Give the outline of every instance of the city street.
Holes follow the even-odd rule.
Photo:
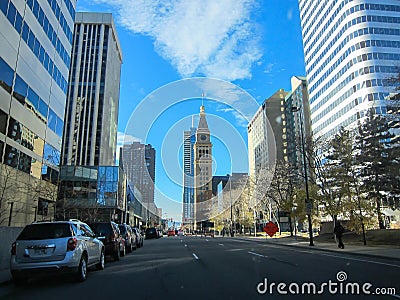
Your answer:
[[[182,237],[165,237],[155,240],[146,240],[143,247],[124,257],[118,262],[108,262],[104,271],[90,271],[87,280],[82,283],[76,283],[68,278],[44,278],[31,281],[27,286],[17,288],[11,283],[0,286],[0,299],[6,299],[130,299],[288,299],[330,299],[332,293],[336,291],[335,299],[397,299],[400,291],[400,262],[345,254],[338,254],[309,249],[301,249],[271,244],[265,241],[250,241],[238,238]],[[375,293],[376,288],[386,288],[385,292],[391,292],[389,288],[395,288],[397,295],[389,296],[361,294],[363,288],[368,292]],[[350,294],[357,284],[360,289],[360,296],[345,295],[346,289]],[[313,296],[312,284],[316,285],[316,293],[321,292],[321,295]],[[295,287],[299,287],[299,295],[291,295],[297,292]],[[303,287],[305,294],[300,295]],[[286,296],[279,293],[286,291]]]

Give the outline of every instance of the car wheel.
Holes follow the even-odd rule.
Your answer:
[[[78,270],[76,275],[76,279],[80,282],[82,282],[86,280],[87,276],[87,260],[85,256],[82,256],[79,265]]]
[[[121,249],[117,248],[114,254],[114,261],[119,261],[120,259],[120,250]]]
[[[120,255],[121,257],[125,256],[126,252],[125,246],[122,246],[122,250],[120,251]]]
[[[99,262],[96,266],[97,270],[103,270],[105,267],[105,257],[104,250],[101,250],[101,252]]]

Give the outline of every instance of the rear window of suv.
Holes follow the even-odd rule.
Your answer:
[[[100,235],[110,235],[114,233],[113,231],[110,223],[91,223],[93,224],[89,224],[89,226],[93,231],[95,234]]]
[[[71,237],[72,235],[71,229],[69,223],[46,223],[42,224],[31,224],[26,226],[20,234],[16,240],[38,240],[51,239],[60,238]]]

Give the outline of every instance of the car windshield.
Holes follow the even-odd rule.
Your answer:
[[[72,235],[71,229],[69,223],[46,223],[42,224],[32,224],[26,226],[16,240],[38,240],[49,239],[60,238],[71,237]]]
[[[95,234],[100,236],[104,235],[108,235],[113,234],[112,229],[110,223],[91,223],[93,224],[89,224],[89,225],[92,229]]]

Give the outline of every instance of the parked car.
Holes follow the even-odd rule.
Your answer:
[[[175,230],[171,229],[169,231],[168,229],[167,235],[168,237],[173,236],[175,236]]]
[[[154,227],[150,227],[146,229],[145,234],[145,238],[147,239],[158,238],[158,233],[156,228]]]
[[[119,224],[118,227],[123,238],[124,238],[125,242],[125,246],[126,250],[130,253],[135,249],[137,248],[136,237],[136,235],[132,232],[132,228],[129,225],[125,224]]]
[[[136,242],[137,248],[143,247],[143,236],[139,229],[135,227],[133,227],[132,230],[133,232],[136,236]]]
[[[105,246],[95,235],[88,225],[77,220],[69,221],[45,222],[36,222],[26,225],[15,241],[12,245],[11,254],[10,268],[13,279],[17,285],[25,283],[29,278],[40,274],[49,275],[55,273],[72,273],[78,281],[82,281],[86,280],[88,267],[95,266],[100,270],[104,269],[105,265],[104,254],[105,256]]]
[[[89,225],[97,237],[104,243],[105,249],[105,255],[113,257],[115,261],[119,261],[120,257],[125,255],[125,243],[124,239],[120,233],[118,226],[115,222],[109,221],[111,222],[100,222],[90,223]]]

